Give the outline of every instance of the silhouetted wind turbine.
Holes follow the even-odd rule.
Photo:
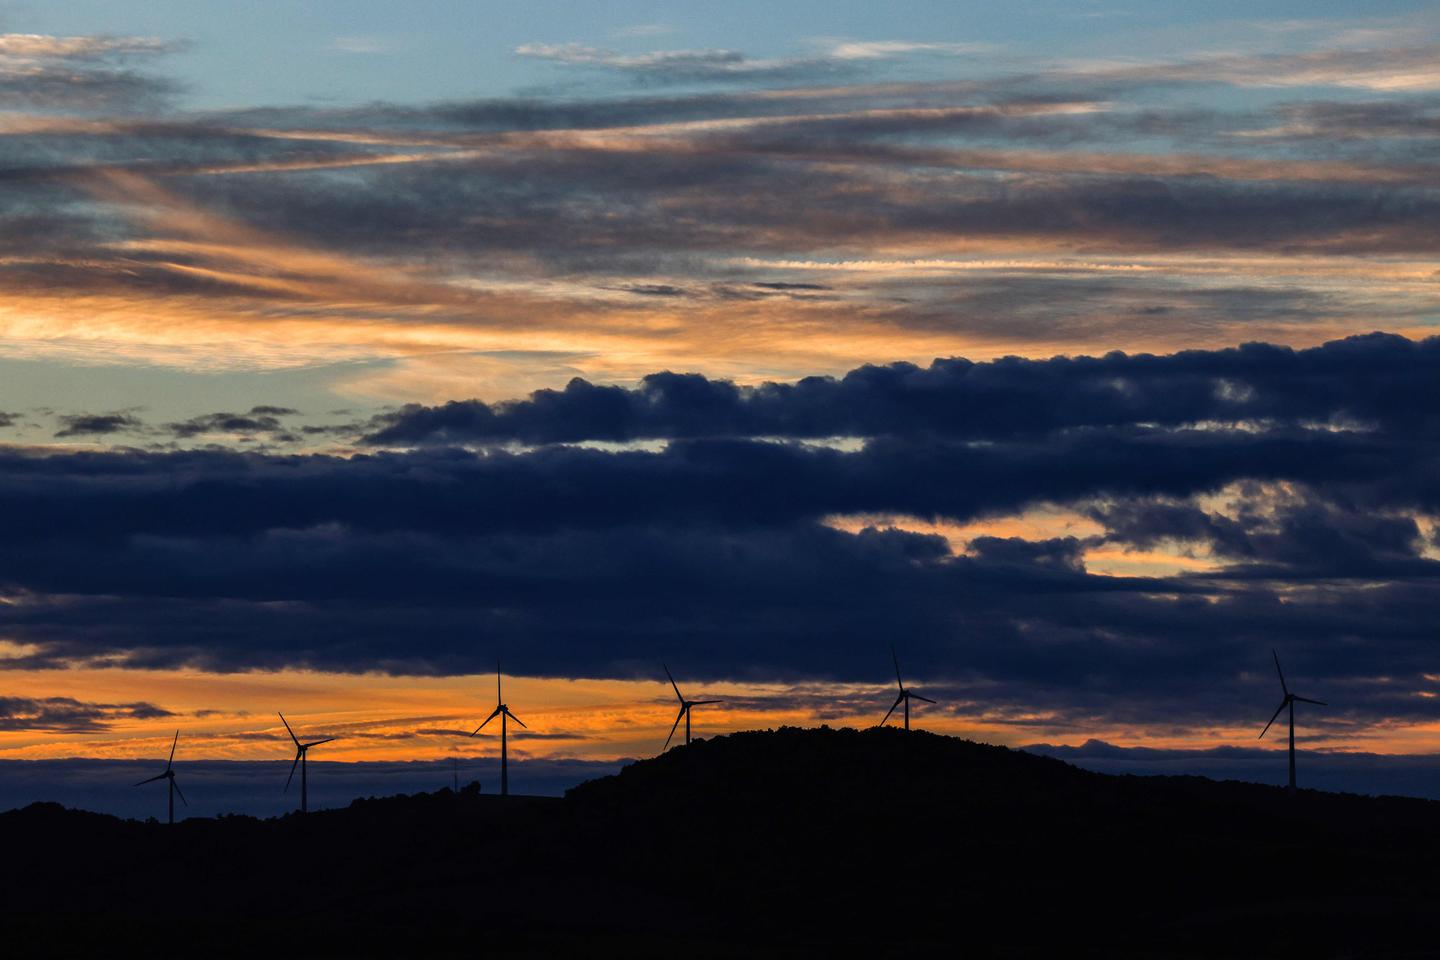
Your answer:
[[[168,780],[168,824],[174,824],[174,797],[179,794],[183,804],[189,806],[176,782],[173,767],[173,760],[178,742],[178,729],[172,742],[172,750],[165,771],[153,777],[141,781],[134,785],[138,786],[161,780]]]
[[[297,748],[297,753],[285,786],[286,793],[293,779],[296,765],[300,766],[302,777],[300,813],[308,812],[308,783],[306,762],[308,751],[311,747],[334,741],[333,737],[306,743],[300,742],[281,713],[281,719],[295,744]]]
[[[694,706],[719,703],[724,702],[717,699],[692,701],[686,700],[679,690],[667,666],[662,664],[680,703],[680,708],[675,721],[662,749],[662,754],[670,742],[681,719],[685,720],[686,725],[685,738],[685,744],[689,745],[691,741],[691,711]]]
[[[904,728],[907,732],[910,728],[910,702],[911,698],[935,705],[935,701],[920,695],[906,688],[901,677],[900,669],[898,663],[898,657],[892,644],[892,657],[895,667],[899,692],[896,699],[880,724],[881,727],[886,723],[897,707],[904,705]]]
[[[507,736],[507,719],[513,719],[523,728],[529,729],[524,723],[512,713],[504,702],[501,693],[501,684],[500,665],[497,659],[497,706],[486,719],[470,736],[474,736],[498,715],[502,721],[501,734],[502,745],[501,756],[501,796],[508,796],[508,759]]]
[[[1291,795],[1296,792],[1294,703],[1298,701],[1318,705],[1328,705],[1324,702],[1299,696],[1290,692],[1281,669],[1277,654],[1272,648],[1272,652],[1284,695],[1283,700],[1260,735],[1261,740],[1280,713],[1288,708],[1289,714],[1289,738],[1288,753],[1289,765],[1288,788]]]

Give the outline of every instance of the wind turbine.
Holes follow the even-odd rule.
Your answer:
[[[667,666],[662,664],[680,703],[680,708],[675,721],[662,749],[662,754],[672,739],[682,717],[686,722],[685,744],[689,745],[691,741],[691,711],[694,706],[719,703],[724,702],[719,699],[687,701],[679,690]]]
[[[898,663],[898,657],[892,644],[892,659],[894,663],[899,691],[896,699],[880,724],[881,727],[886,723],[897,707],[904,705],[904,728],[907,732],[910,728],[910,699],[916,699],[933,705],[937,702],[905,688]]]
[[[501,686],[500,664],[497,659],[497,705],[487,719],[469,736],[473,737],[498,715],[501,719],[501,796],[508,796],[508,759],[507,736],[507,719],[513,719],[523,728],[529,729],[519,718],[514,715],[503,701]]]
[[[173,760],[178,742],[178,729],[172,742],[172,750],[165,771],[153,777],[138,782],[135,786],[142,785],[161,780],[168,780],[168,823],[174,825],[174,797],[179,794],[183,804],[189,806],[176,782],[173,767]]]
[[[288,792],[297,764],[300,768],[302,776],[300,813],[308,812],[308,783],[306,763],[308,751],[311,747],[334,741],[333,737],[306,743],[300,742],[281,713],[279,714],[297,748],[297,753],[285,786],[285,792]]]
[[[1325,706],[1324,702],[1299,696],[1290,692],[1281,669],[1277,654],[1272,648],[1272,652],[1284,695],[1283,700],[1260,735],[1261,740],[1280,713],[1288,708],[1289,714],[1289,738],[1288,753],[1289,767],[1288,786],[1289,792],[1293,795],[1296,790],[1295,757],[1295,735],[1294,702],[1301,702]]]

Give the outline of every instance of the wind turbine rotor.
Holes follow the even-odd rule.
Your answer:
[[[475,736],[481,730],[490,722],[501,714],[501,709],[498,705],[496,708],[476,730],[472,732],[471,737]]]
[[[302,745],[297,751],[294,761],[285,785],[284,792],[288,793],[288,789],[291,784],[295,770],[299,763],[304,753],[305,748]]]
[[[1257,739],[1263,739],[1265,734],[1289,703],[1290,699],[1287,694],[1286,700],[1282,700],[1280,705],[1267,723]]]
[[[1282,685],[1282,691],[1289,697],[1289,691],[1278,658],[1278,653],[1272,648],[1272,656],[1274,660],[1279,678]]]
[[[666,739],[665,744],[662,748],[662,753],[666,750],[674,735],[679,723],[685,716],[689,709],[689,705],[687,704],[681,707],[670,732]]]
[[[668,666],[662,663],[662,667],[664,670],[680,703],[686,703],[685,699],[679,690],[677,685],[673,677],[668,669]]]
[[[884,726],[890,717],[901,704],[904,700],[906,695],[903,691],[896,699],[882,720],[880,726]]]
[[[279,714],[279,715],[293,742],[296,744],[297,748],[301,746],[301,745],[293,731],[289,726],[288,721],[284,718],[283,713]]]

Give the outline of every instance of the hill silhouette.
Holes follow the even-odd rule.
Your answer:
[[[356,802],[346,809],[263,821],[240,816],[152,825],[40,804],[0,816],[7,868],[0,877],[0,920],[21,955],[73,956],[171,942],[205,955],[414,956],[696,955],[856,953],[901,957],[917,947],[940,947],[974,956],[1286,956],[1426,956],[1435,942],[1440,803],[1328,794],[1182,777],[1121,777],[1085,772],[1062,761],[920,732],[786,729],[704,739],[572,789],[564,799],[486,796],[473,789]]]

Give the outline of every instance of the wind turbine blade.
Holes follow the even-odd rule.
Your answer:
[[[172,750],[169,758],[167,761],[167,771],[170,770],[178,743],[178,728],[174,738],[172,741]]]
[[[1273,648],[1272,653],[1282,686],[1282,690],[1285,694],[1289,694],[1288,688],[1278,659],[1278,655]]]
[[[470,736],[474,736],[500,714],[500,708],[498,705],[496,708],[486,719]]]
[[[332,742],[337,738],[328,738],[316,741],[305,744],[306,750],[308,748],[326,743]]]
[[[523,728],[528,729],[527,725],[511,712],[508,708],[504,711],[511,720],[517,723]]]
[[[292,767],[286,783],[284,792],[288,793],[288,789],[293,779],[293,775],[303,753],[303,747],[296,755],[294,760],[292,763]]]
[[[698,705],[722,703],[725,701],[718,699],[709,699],[705,700],[691,701],[690,706]]]
[[[167,775],[163,773],[156,776],[146,779],[134,784],[136,786],[142,785],[159,780],[164,779]]]
[[[912,699],[920,700],[927,703],[934,704],[936,703],[936,701],[912,692],[909,694]]]
[[[1325,702],[1299,696],[1295,696],[1293,699],[1297,701],[1318,705],[1329,705]]]
[[[497,704],[503,703],[503,697],[501,691],[501,670],[500,661],[497,657]]]
[[[899,707],[904,698],[903,692],[896,700],[881,722],[880,726],[884,726],[897,707]]]
[[[1275,713],[1262,731],[1258,739],[1262,739],[1270,727],[1279,716],[1286,706],[1288,701],[1282,701],[1282,702],[1275,712]]]
[[[183,793],[178,786],[178,783],[173,783],[174,788],[177,794],[181,799],[183,804],[188,807],[188,802],[184,796]]]
[[[671,675],[667,665],[662,662],[662,668],[664,668],[667,677],[671,683],[679,701],[683,704],[685,701],[676,684],[672,675]]]
[[[279,715],[293,741],[294,741],[298,748],[300,743],[290,727],[289,727],[288,722],[281,712]]]
[[[898,657],[892,642],[891,646],[892,658],[894,665],[897,678],[897,684],[903,691],[903,681],[898,663]]]
[[[677,715],[675,721],[662,749],[662,753],[666,750],[674,735],[680,721],[684,717],[687,707],[682,707]]]

